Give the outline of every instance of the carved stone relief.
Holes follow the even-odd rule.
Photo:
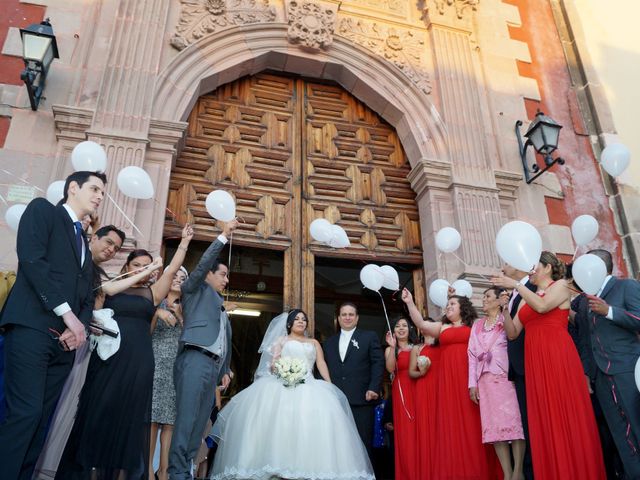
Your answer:
[[[405,30],[381,24],[368,22],[350,17],[345,17],[339,22],[338,33],[342,36],[373,51],[395,65],[421,89],[424,93],[429,94],[432,88],[429,75],[422,65],[421,55],[424,50],[424,40],[410,30]]]
[[[349,5],[358,8],[366,7],[367,8],[372,8],[377,10],[386,11],[399,16],[406,16],[408,8],[412,3],[405,0],[344,0],[342,5]]]
[[[176,31],[170,41],[171,45],[176,49],[181,50],[203,37],[224,28],[240,25],[273,21],[276,16],[275,8],[269,5],[269,0],[182,0],[182,10]]]
[[[333,43],[333,36],[337,14],[338,4],[332,4],[320,2],[314,2],[302,0],[293,0],[287,3],[287,15],[289,28],[287,34],[288,40],[292,43],[298,44],[311,49],[325,49]]]
[[[480,1],[481,0],[425,0],[423,11],[426,15],[433,5],[440,15],[444,15],[447,7],[455,6],[456,15],[459,19],[463,18],[465,10],[469,8],[475,11]]]

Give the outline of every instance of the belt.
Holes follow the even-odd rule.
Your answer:
[[[195,345],[189,344],[185,344],[184,347],[185,350],[192,350],[197,351],[215,360],[216,360],[220,357],[219,356],[210,351],[203,347]]]

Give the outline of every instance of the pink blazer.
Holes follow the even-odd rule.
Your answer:
[[[508,366],[507,339],[502,317],[500,315],[493,329],[489,331],[485,331],[483,327],[486,318],[479,318],[473,324],[468,345],[469,373],[468,388],[476,387],[479,379],[483,373],[502,374],[507,374]]]

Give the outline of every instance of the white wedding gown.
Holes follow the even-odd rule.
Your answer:
[[[355,425],[347,399],[337,387],[325,381],[315,379],[312,374],[316,356],[314,344],[290,340],[283,345],[281,356],[304,359],[308,367],[308,373],[304,383],[293,387],[285,387],[281,380],[272,375],[260,378],[247,388],[236,395],[220,412],[214,430],[220,438],[211,477],[214,480],[241,479],[275,479],[362,480],[375,479],[372,467]]]

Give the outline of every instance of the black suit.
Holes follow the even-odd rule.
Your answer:
[[[526,400],[525,375],[524,355],[525,343],[525,333],[523,329],[518,337],[513,340],[509,340],[507,346],[509,362],[509,368],[508,377],[514,384],[518,400],[526,443],[525,454],[523,464],[523,472],[527,480],[533,479],[533,468],[529,444],[528,419]],[[515,297],[510,310],[510,316],[514,319],[517,314],[522,298],[515,290]],[[536,291],[537,287],[529,281],[524,285],[532,291]]]
[[[586,299],[579,304],[575,319],[578,326],[579,339],[578,348],[585,372],[592,381],[596,395],[625,469],[626,478],[636,479],[640,477],[640,394],[635,384],[634,373],[635,364],[640,356],[640,320],[631,316],[640,317],[640,283],[634,280],[611,277],[600,294],[601,298],[612,307],[612,320],[589,311]]]
[[[30,203],[21,218],[17,237],[18,271],[15,285],[11,291],[0,317],[0,325],[5,331],[5,389],[8,409],[5,421],[0,427],[0,479],[29,479],[43,444],[47,423],[73,363],[74,353],[62,350],[57,340],[53,338],[49,329],[62,333],[66,328],[63,321],[52,309],[66,302],[82,322],[88,325],[92,315],[94,296],[92,290],[93,264],[88,244],[84,238],[85,254],[84,264],[80,265],[80,254],[76,245],[75,226],[63,205],[55,207],[43,198],[37,198]]]
[[[351,407],[358,431],[369,453],[371,452],[373,433],[373,418],[376,401],[367,402],[365,398],[367,391],[380,392],[384,366],[382,350],[376,333],[356,328],[348,345],[344,361],[340,360],[339,345],[340,334],[335,335],[326,340],[323,346],[326,361],[332,381],[346,396]]]

